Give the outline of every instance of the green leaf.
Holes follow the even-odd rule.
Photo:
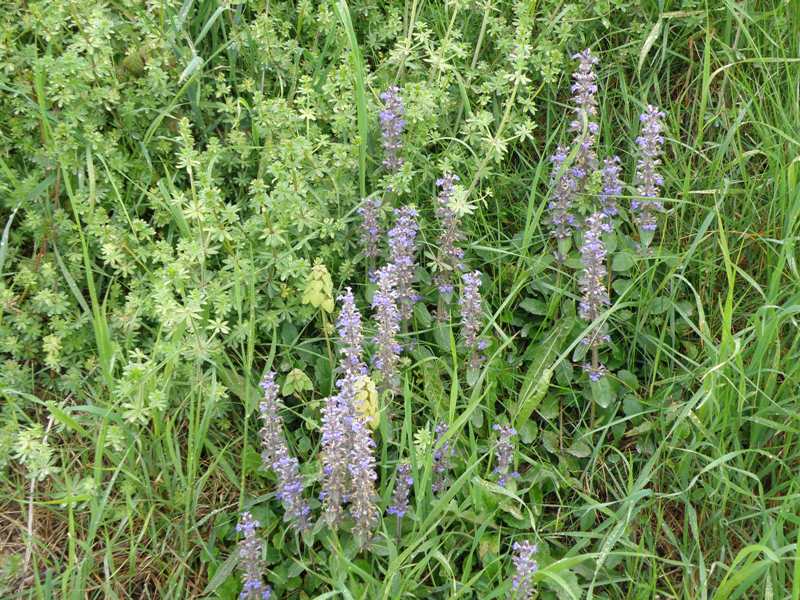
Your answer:
[[[9,235],[11,230],[12,224],[20,205],[18,204],[13,210],[4,228],[2,236],[0,240],[0,277],[3,273],[4,263],[7,252]]]
[[[82,436],[88,436],[88,432],[74,419],[65,411],[58,406],[55,402],[49,401],[45,404],[47,404],[48,409],[55,420],[72,430],[78,433]]]
[[[518,407],[514,421],[518,430],[527,421],[532,413],[538,406],[547,393],[552,375],[552,366],[563,346],[574,324],[573,319],[563,319],[540,344],[529,367],[522,385]]]
[[[211,579],[203,592],[203,596],[206,596],[212,593],[220,587],[232,574],[238,562],[239,557],[238,552],[233,550],[223,564],[219,568]]]
[[[532,443],[536,438],[538,432],[538,428],[537,424],[533,421],[528,421],[520,428],[519,432],[522,443],[527,445]]]
[[[552,431],[542,431],[542,443],[546,450],[554,454],[558,454],[560,450],[559,438],[557,433]]]
[[[629,370],[622,369],[616,372],[617,378],[627,387],[631,389],[636,390],[639,386],[639,382],[637,376]]]
[[[295,393],[305,391],[310,391],[314,388],[311,380],[302,370],[295,368],[287,374],[281,391],[283,396],[288,396]]]
[[[573,441],[573,443],[565,450],[570,454],[578,458],[585,458],[591,455],[591,447],[584,439],[580,438]]]
[[[652,299],[649,305],[650,314],[655,315],[663,314],[665,312],[672,306],[672,302],[668,297],[659,296]]]
[[[538,409],[538,412],[541,417],[547,420],[553,419],[557,417],[560,409],[558,397],[554,395],[550,395],[545,398]]]
[[[180,84],[191,77],[204,63],[203,59],[200,56],[194,55],[182,72],[179,78],[178,83]]]
[[[414,316],[417,320],[420,325],[425,328],[429,328],[433,322],[432,317],[426,305],[422,302],[415,302],[413,310]]]
[[[629,252],[621,252],[614,254],[612,261],[612,270],[616,272],[624,272],[630,270],[635,264],[634,258]]]
[[[366,197],[366,166],[368,134],[368,117],[366,103],[365,68],[364,62],[354,29],[348,5],[345,0],[340,0],[333,6],[346,32],[349,49],[349,56],[353,74],[355,93],[357,120],[359,135],[359,182],[361,197]]]
[[[650,50],[661,32],[663,22],[660,17],[651,29],[640,51],[637,67],[637,71],[640,72],[643,64]]]
[[[643,409],[642,405],[639,401],[633,394],[628,394],[623,397],[623,411],[626,416],[630,416],[635,415],[641,413]]]
[[[537,315],[543,316],[547,314],[547,305],[542,301],[537,299],[531,298],[526,298],[521,301],[519,306],[524,310],[532,314]]]
[[[257,387],[247,382],[245,378],[232,369],[224,368],[219,368],[217,372],[226,388],[227,388],[243,402],[248,415],[255,409],[260,399],[261,393]]]
[[[615,292],[620,295],[624,294],[631,286],[634,283],[629,279],[622,278],[616,279],[612,282],[612,287]]]
[[[600,406],[607,409],[616,398],[616,394],[611,384],[609,377],[605,376],[598,381],[590,383],[593,400]]]

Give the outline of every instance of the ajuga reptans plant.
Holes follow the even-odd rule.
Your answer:
[[[310,507],[303,498],[303,484],[300,476],[298,460],[290,454],[283,431],[283,421],[279,415],[278,388],[275,382],[275,375],[271,370],[264,377],[261,383],[264,394],[264,398],[259,407],[263,425],[260,432],[262,441],[262,461],[265,467],[273,469],[278,479],[278,490],[276,496],[283,504],[285,511],[285,519],[291,522],[293,526],[304,530],[309,524]]]
[[[610,283],[606,263],[606,242],[602,236],[613,233],[619,213],[618,199],[624,192],[621,161],[616,154],[598,162],[595,146],[599,130],[597,119],[597,84],[594,68],[599,60],[587,49],[573,56],[578,62],[571,87],[574,117],[568,131],[574,136],[571,145],[558,147],[551,158],[551,195],[548,208],[552,236],[557,240],[556,256],[561,262],[566,259],[574,232],[580,233],[581,272],[578,279],[581,296],[579,311],[580,317],[592,324],[610,303],[608,288]],[[640,154],[635,175],[638,197],[631,202],[631,208],[641,232],[642,245],[647,246],[656,228],[656,214],[664,209],[657,198],[663,179],[657,171],[664,139],[662,135],[664,113],[650,105],[640,118],[642,125],[641,135],[636,139]],[[599,361],[599,347],[610,340],[603,323],[593,326],[582,342],[588,347],[589,358],[582,367],[592,382],[600,381],[608,369]],[[588,206],[589,217],[581,219],[579,208]]]
[[[512,598],[515,600],[530,600],[533,596],[535,591],[532,579],[534,575],[538,570],[538,566],[537,562],[534,558],[538,550],[536,545],[528,541],[515,542],[512,547],[514,555],[512,560],[515,568],[515,573],[512,582]]]
[[[394,271],[396,293],[396,301],[403,320],[411,318],[414,303],[419,299],[413,288],[416,264],[415,259],[416,248],[415,243],[418,230],[417,211],[413,206],[405,206],[394,211],[395,217],[395,225],[388,231],[389,259]]]
[[[438,251],[437,270],[434,280],[440,294],[449,297],[454,291],[454,281],[458,273],[464,270],[464,251],[458,244],[465,238],[460,226],[460,218],[450,205],[456,190],[455,185],[459,180],[458,176],[447,172],[435,182],[440,191],[437,198],[436,215],[441,229],[438,240]]]
[[[394,515],[397,517],[398,521],[403,518],[408,510],[409,504],[409,493],[414,482],[411,472],[411,466],[407,463],[401,463],[397,465],[395,485],[391,505],[386,509],[387,514]]]
[[[239,596],[240,600],[269,600],[271,596],[271,588],[262,582],[262,563],[261,556],[263,543],[256,535],[256,530],[260,527],[260,523],[252,517],[251,513],[245,511],[236,527],[237,532],[243,534],[244,538],[239,545],[239,562],[240,568],[243,572],[243,588]]]

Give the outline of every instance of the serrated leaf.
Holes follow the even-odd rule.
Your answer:
[[[287,374],[281,392],[284,397],[299,392],[306,391],[310,391],[314,388],[311,380],[302,370],[295,368]]]
[[[484,560],[488,554],[498,555],[500,550],[499,541],[495,536],[488,535],[484,535],[479,544],[478,551],[480,560]]]

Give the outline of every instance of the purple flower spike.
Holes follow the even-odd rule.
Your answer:
[[[606,285],[607,272],[605,263],[606,257],[606,249],[601,235],[610,230],[606,220],[608,218],[602,213],[596,212],[587,219],[587,227],[581,249],[581,260],[584,268],[579,283],[582,294],[582,300],[580,304],[580,317],[588,321],[592,321],[596,319],[603,308],[610,303]]]
[[[337,321],[337,327],[343,360],[341,365],[342,377],[335,382],[340,392],[326,400],[323,410],[323,420],[321,444],[322,480],[321,499],[324,505],[325,517],[330,526],[337,527],[343,518],[343,506],[349,502],[350,512],[355,521],[354,531],[364,544],[369,540],[377,521],[378,510],[375,504],[375,482],[377,475],[375,469],[374,448],[375,444],[365,420],[357,414],[355,407],[356,382],[368,371],[362,359],[363,338],[361,316],[355,304],[351,289],[347,288],[339,300],[342,306]]]
[[[237,533],[242,533],[244,538],[239,545],[239,561],[240,567],[243,572],[243,588],[239,596],[240,600],[269,600],[271,596],[271,588],[262,582],[262,565],[261,556],[263,544],[256,536],[256,529],[260,528],[260,523],[252,517],[251,513],[245,511],[236,527]]]
[[[568,156],[569,150],[566,146],[559,146],[554,154],[550,159],[552,165],[551,176],[551,184],[552,188],[551,199],[548,204],[549,218],[553,237],[560,240],[569,238],[576,220],[572,212],[572,205],[578,190],[578,183],[568,169],[562,172],[562,168]]]
[[[481,271],[475,271],[471,273],[465,273],[462,277],[464,284],[462,295],[460,300],[463,336],[465,345],[470,352],[469,368],[478,368],[483,360],[482,350],[486,347],[487,343],[479,338],[481,327],[481,296],[479,290],[481,283]]]
[[[398,519],[402,519],[408,511],[409,504],[408,499],[410,490],[413,485],[414,481],[411,475],[411,466],[407,463],[401,463],[397,465],[395,486],[392,503],[386,510],[387,514],[395,515]]]
[[[450,206],[451,201],[455,192],[455,184],[460,178],[456,175],[447,173],[435,182],[440,190],[437,200],[436,214],[441,226],[441,231],[438,244],[439,248],[439,269],[435,276],[435,282],[441,295],[442,294],[448,295],[453,293],[453,274],[458,271],[463,271],[465,267],[463,263],[464,251],[457,244],[465,238],[460,228],[460,219]]]
[[[416,208],[410,206],[405,206],[394,211],[396,219],[395,226],[388,231],[390,260],[395,270],[397,293],[397,301],[402,319],[407,319],[411,317],[413,306],[418,298],[413,289],[413,281],[415,273],[415,242],[418,229]]]
[[[375,465],[374,449],[375,445],[371,432],[365,420],[353,413],[349,419],[352,437],[352,445],[348,463],[348,467],[352,485],[352,494],[350,498],[350,512],[355,522],[353,532],[360,538],[362,546],[367,544],[371,538],[378,519],[379,512],[375,503],[376,498],[375,483],[377,476]]]
[[[595,148],[595,140],[599,130],[599,125],[594,119],[597,114],[597,87],[594,67],[599,61],[588,48],[581,52],[573,56],[573,60],[578,60],[578,68],[573,74],[573,82],[572,86],[574,109],[577,118],[570,123],[570,129],[576,136],[575,141],[578,145],[578,152],[572,165],[570,171],[581,192],[589,176],[597,168],[597,160]],[[584,125],[586,130],[584,135]]]
[[[349,422],[352,417],[352,398],[346,396],[348,389],[352,397],[352,386],[343,386],[339,393],[326,399],[322,414],[321,456],[322,470],[322,491],[319,498],[323,501],[325,519],[331,527],[337,527],[342,520],[344,504],[348,501],[348,492],[349,480],[347,467],[350,457],[351,440]]]
[[[455,452],[449,440],[433,451],[432,470],[433,474],[432,490],[434,494],[444,493],[449,485],[449,472],[452,467],[451,459]],[[444,435],[448,431],[448,427],[445,423],[439,422],[435,428],[435,446],[439,446],[440,441]]]
[[[265,376],[261,384],[264,394],[264,399],[260,404],[260,415],[264,425],[260,431],[262,443],[262,462],[265,467],[274,471],[278,480],[278,490],[275,496],[282,502],[285,512],[285,519],[298,529],[306,529],[309,524],[310,507],[303,498],[303,484],[299,472],[299,461],[290,454],[283,432],[283,421],[279,414],[278,389],[275,383],[275,374],[270,371]]]
[[[379,95],[385,106],[379,115],[382,134],[382,142],[384,150],[384,165],[390,173],[397,172],[403,165],[403,158],[399,156],[402,146],[402,136],[406,123],[404,118],[405,110],[400,93],[400,89],[396,86],[392,86]]]
[[[663,178],[656,169],[661,162],[660,158],[664,141],[662,134],[664,113],[652,105],[648,105],[646,111],[639,116],[642,126],[641,134],[636,140],[640,150],[640,158],[637,162],[636,181],[638,194],[641,198],[631,202],[632,211],[638,212],[637,220],[642,230],[649,231],[656,231],[656,213],[664,210],[661,202],[655,199],[659,196],[659,189],[663,184]]]
[[[381,376],[381,387],[385,390],[397,391],[397,365],[402,348],[397,339],[400,329],[401,316],[397,304],[397,283],[396,270],[393,265],[387,265],[377,272],[377,288],[373,296],[372,305],[377,328],[376,334],[373,340],[377,347],[374,359],[374,364]]]
[[[517,433],[513,427],[496,424],[492,427],[499,435],[495,447],[495,453],[497,464],[493,472],[498,475],[498,484],[504,488],[509,477],[516,479],[519,477],[519,473],[515,471],[509,472],[513,459],[514,446],[511,440]]]
[[[602,188],[598,197],[601,207],[602,212],[609,217],[613,217],[618,214],[618,210],[616,200],[622,193],[622,183],[620,179],[620,174],[621,170],[619,156],[614,156],[605,159],[601,170]]]
[[[582,294],[582,298],[579,306],[579,313],[582,319],[592,322],[598,318],[605,306],[610,304],[609,295],[607,289],[606,248],[601,234],[611,231],[611,226],[608,222],[606,215],[601,212],[596,212],[587,219],[587,225],[581,250],[581,259],[583,266],[583,271],[579,279],[579,286]],[[597,362],[597,347],[610,339],[597,327],[582,341],[592,349],[592,364],[584,365],[584,369],[593,381],[598,381],[605,372],[605,368]]]
[[[381,229],[379,218],[379,212],[382,202],[380,198],[366,198],[357,210],[358,214],[362,217],[362,240],[364,247],[364,255],[369,259],[373,259],[379,256]]]
[[[356,307],[353,295],[350,286],[338,299],[342,305],[337,321],[337,328],[340,340],[340,352],[342,356],[342,370],[346,379],[353,379],[366,374],[367,370],[362,358],[363,345],[362,322],[361,315]]]
[[[593,68],[600,60],[592,54],[591,50],[587,48],[571,57],[578,62],[578,68],[573,74],[573,83],[571,88],[575,105],[575,112],[579,114],[585,113],[587,117],[593,117],[597,115],[597,101],[596,96],[598,89],[596,82],[596,75]],[[579,130],[582,128],[582,124],[573,122],[572,127]],[[589,127],[591,133],[597,133],[594,125]]]
[[[580,225],[572,211],[575,200],[583,191],[590,175],[597,167],[595,140],[599,130],[599,125],[594,119],[597,114],[597,87],[594,67],[598,61],[588,48],[572,57],[579,62],[577,69],[573,74],[572,90],[575,118],[570,124],[569,131],[575,136],[573,144],[577,146],[577,151],[571,164],[566,168],[563,168],[571,149],[560,145],[551,159],[552,166],[551,177],[552,193],[548,208],[550,214],[549,219],[553,237],[560,240],[568,238],[573,229],[577,229]]]
[[[530,600],[534,596],[533,577],[538,570],[538,565],[534,557],[538,550],[537,546],[528,541],[515,542],[512,547],[515,556],[512,559],[515,569],[515,573],[512,583],[512,587],[515,600]]]

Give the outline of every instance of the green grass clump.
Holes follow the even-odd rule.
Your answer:
[[[535,598],[800,598],[800,409],[800,159],[800,6],[797,1],[539,2],[160,1],[30,0],[10,4],[0,15],[0,269],[0,598],[236,598],[240,590],[235,526],[244,509],[260,520],[265,576],[277,598],[507,598],[512,590],[514,543],[538,544]],[[381,510],[390,503],[397,461],[409,461],[414,480],[410,511],[400,526],[384,515],[370,549],[361,552],[346,523],[336,534],[322,525],[300,535],[285,523],[273,473],[261,467],[258,427],[259,380],[269,368],[278,374],[287,438],[317,518],[321,411],[339,376],[333,298],[352,285],[370,339],[373,286],[360,246],[358,209],[366,196],[382,197],[385,223],[392,208],[414,203],[421,214],[416,284],[423,297],[399,337],[406,343],[397,393],[379,396],[375,454]],[[580,369],[587,323],[576,318],[578,250],[557,263],[547,223],[551,154],[569,140],[571,55],[589,46],[599,58],[599,156],[619,154],[626,185],[617,230],[608,248],[611,304],[600,318],[612,341],[601,350],[610,375],[592,386]],[[481,271],[486,361],[469,370],[455,303],[444,324],[436,320],[437,180],[445,172],[456,173],[468,268]],[[640,114],[649,103],[665,111],[664,214],[646,252],[629,211]],[[405,101],[404,165],[394,174],[382,167],[379,93],[397,84]],[[495,424],[513,424],[518,432],[512,463],[521,476],[496,485]],[[446,492],[432,494],[434,451],[446,442],[454,449]],[[436,446],[434,425],[445,422],[449,432]]]

